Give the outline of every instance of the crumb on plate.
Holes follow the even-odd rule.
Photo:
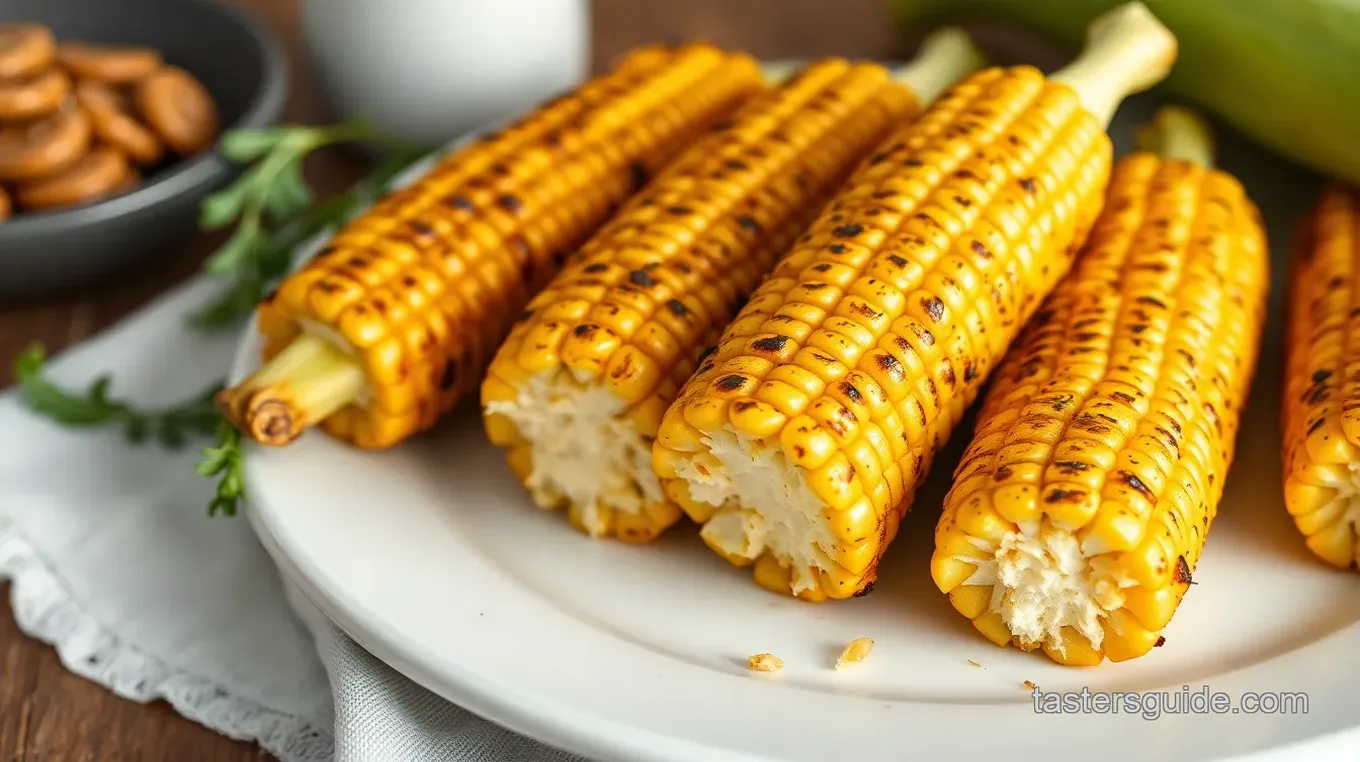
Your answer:
[[[978,662],[974,660],[970,659],[968,660],[967,661],[969,665],[976,667],[981,668],[982,665]]]
[[[874,641],[870,638],[860,637],[847,644],[835,663],[835,669],[839,670],[843,668],[863,661],[870,653],[874,645]]]
[[[1032,690],[1036,688],[1036,684],[1030,680],[1026,680],[1022,682],[1026,689]]]
[[[760,653],[748,657],[747,665],[749,670],[756,671],[773,672],[782,669],[783,663],[781,659],[769,653]]]

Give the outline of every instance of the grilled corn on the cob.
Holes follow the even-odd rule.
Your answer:
[[[865,592],[929,464],[1019,327],[1068,268],[1073,254],[1100,209],[1112,150],[1103,129],[1124,94],[1149,87],[1164,75],[1175,55],[1175,38],[1136,2],[1096,20],[1086,53],[1049,80],[1033,67],[993,68],[970,76],[947,91],[915,122],[887,139],[878,153],[866,162],[753,296],[664,417],[654,449],[654,466],[666,490],[702,528],[705,543],[733,564],[754,566],[755,581],[770,589],[810,600],[847,597]]]
[[[1220,499],[1256,362],[1268,288],[1267,249],[1257,210],[1234,177],[1211,168],[1212,142],[1197,116],[1171,106],[1158,114],[1144,151],[1122,159],[1114,169],[1105,208],[1071,274],[1058,286],[998,368],[939,520],[931,572],[937,585],[990,641],[1043,651],[1056,662],[1075,666],[1133,659],[1153,649],[1188,589]]]
[[[701,351],[731,319],[734,311],[860,160],[887,134],[953,81],[981,65],[980,56],[961,30],[942,30],[925,43],[919,60],[896,75],[879,65],[832,59],[812,63],[788,82],[750,103],[720,130],[694,144],[581,249],[568,266],[531,303],[492,362],[481,392],[490,440],[508,449],[507,457],[542,508],[566,506],[570,523],[593,536],[643,542],[654,538],[681,517],[680,509],[666,499],[652,470],[651,447],[662,414],[696,365]]]
[[[1323,560],[1342,568],[1360,565],[1360,345],[1355,338],[1360,312],[1360,202],[1360,189],[1337,185],[1327,188],[1310,218],[1306,220],[1292,255],[1287,330],[1287,354],[1282,426],[1284,437],[1286,506],[1311,551]]]
[[[386,448],[424,429],[480,383],[486,362],[527,300],[553,276],[568,253],[606,221],[611,211],[713,121],[726,117],[762,88],[760,69],[753,59],[698,43],[674,48],[650,47],[631,53],[611,72],[544,106],[504,130],[452,153],[413,185],[388,196],[339,232],[313,260],[287,278],[259,310],[259,328],[264,336],[265,367],[218,398],[226,417],[257,442],[285,445],[313,424],[360,448]]]

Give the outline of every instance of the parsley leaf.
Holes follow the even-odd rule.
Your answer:
[[[176,406],[155,410],[142,410],[124,401],[113,399],[108,395],[112,377],[104,375],[97,378],[84,391],[71,391],[52,382],[45,375],[46,351],[41,345],[32,345],[20,355],[15,366],[16,384],[22,399],[30,409],[68,427],[81,428],[120,426],[129,442],[139,445],[151,438],[168,449],[180,449],[193,437],[212,436],[221,418],[213,403],[213,398],[222,385],[217,384],[195,397]]]
[[[218,150],[229,160],[237,162],[255,161],[234,183],[208,196],[201,205],[199,225],[202,230],[217,230],[235,223],[234,234],[211,255],[205,267],[209,273],[231,278],[231,284],[222,297],[193,316],[192,321],[202,328],[232,324],[254,309],[277,280],[288,271],[293,251],[312,237],[351,218],[387,190],[394,176],[427,153],[425,149],[385,138],[364,121],[357,120],[336,125],[322,126],[289,125],[261,130],[238,130],[223,135]],[[347,192],[318,203],[302,175],[302,163],[313,151],[329,145],[355,141],[374,144],[384,149],[386,157],[371,174]]]
[[[240,432],[225,421],[220,421],[217,432],[217,445],[202,450],[203,458],[197,466],[198,474],[208,478],[219,476],[216,494],[209,503],[208,516],[214,516],[220,513],[227,516],[236,516],[238,502],[244,498],[246,493],[240,438]]]

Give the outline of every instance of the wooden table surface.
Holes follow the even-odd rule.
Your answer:
[[[16,628],[7,604],[0,604],[0,762],[225,762],[272,758],[251,744],[229,740],[179,717],[163,702],[148,706],[131,703],[63,669],[51,647],[27,638]],[[627,48],[647,41],[698,38],[746,49],[762,57],[808,57],[822,55],[886,57],[897,53],[882,0],[763,0],[593,0],[594,63],[597,69]],[[158,262],[92,290],[18,306],[0,305],[0,387],[11,383],[13,358],[31,341],[41,341],[53,352],[90,336],[192,274],[219,239],[204,236],[188,240]],[[256,12],[271,25],[290,55],[292,86],[285,119],[315,122],[322,110],[306,68],[299,30],[297,0],[234,0]],[[340,155],[319,157],[307,171],[315,187],[337,190],[360,175],[363,168],[358,158]]]

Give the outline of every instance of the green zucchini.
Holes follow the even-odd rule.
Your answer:
[[[1180,47],[1177,63],[1158,89],[1168,95],[1196,103],[1256,141],[1301,164],[1326,175],[1360,184],[1360,0],[1145,0],[1150,10],[1177,35]],[[1079,47],[1085,27],[1091,19],[1125,0],[886,0],[896,22],[914,30],[932,24],[982,18],[1016,22],[1074,48]]]

